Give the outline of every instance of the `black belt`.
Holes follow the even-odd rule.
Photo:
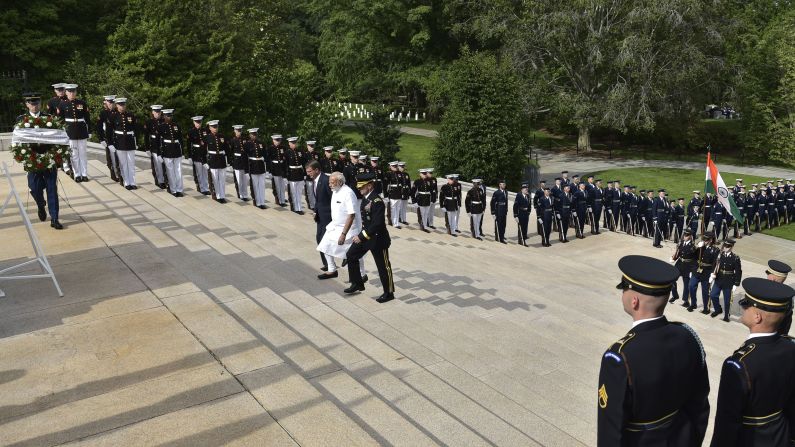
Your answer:
[[[655,430],[669,426],[673,421],[675,417],[678,413],[678,410],[674,411],[674,412],[655,420],[648,422],[627,422],[626,430],[635,432]]]
[[[724,270],[722,269],[718,271],[720,272],[718,273],[723,274],[732,274],[736,272],[734,270],[728,271],[730,270]]]
[[[684,263],[694,262],[696,260],[694,259],[680,258],[680,261]]]

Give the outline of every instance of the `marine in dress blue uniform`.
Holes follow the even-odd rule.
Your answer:
[[[694,330],[682,323],[669,322],[663,314],[672,285],[679,275],[678,270],[663,261],[643,256],[630,255],[618,261],[622,276],[617,288],[623,291],[621,297],[624,310],[635,320],[632,329],[605,352],[602,357],[598,383],[597,400],[598,422],[597,443],[598,447],[651,446],[701,446],[709,418],[709,385],[704,349]]]
[[[506,189],[506,180],[500,180],[498,189],[493,193],[490,204],[491,213],[496,223],[495,241],[497,240],[501,243],[506,244],[505,236],[506,222],[508,210],[508,192]]]

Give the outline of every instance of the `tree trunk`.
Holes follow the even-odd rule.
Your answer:
[[[591,145],[590,128],[586,126],[580,126],[579,131],[577,144],[578,150],[583,151],[591,151]]]

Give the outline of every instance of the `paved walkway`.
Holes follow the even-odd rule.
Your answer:
[[[398,300],[380,306],[371,299],[380,293],[371,259],[366,262],[371,279],[364,294],[343,297],[347,272],[337,280],[318,281],[313,219],[277,207],[262,211],[236,201],[222,206],[188,188],[180,200],[153,186],[145,164],[139,164],[140,190],[128,191],[107,179],[103,161],[90,161],[91,182],[78,184],[62,176],[62,220],[68,229],[57,233],[45,223],[34,224],[66,294],[60,299],[47,281],[21,281],[0,283],[8,296],[0,300],[0,435],[4,445],[222,445],[439,445],[572,446],[595,445],[597,374],[602,351],[631,327],[615,292],[617,258],[631,252],[667,258],[673,249],[654,250],[648,240],[616,234],[603,234],[543,249],[538,236],[530,237],[530,248],[452,236],[437,231],[427,235],[411,227],[393,231],[392,259]],[[736,322],[724,323],[671,305],[669,317],[690,323],[701,335],[708,358],[714,407],[721,361],[746,338],[744,328]],[[785,250],[789,260],[795,259],[795,243],[756,234],[737,243],[746,275],[761,275],[765,267],[750,256]],[[18,215],[0,215],[0,268],[31,255]],[[15,166],[14,184],[25,192],[25,175]],[[32,200],[27,211],[36,219]],[[0,198],[8,188],[0,182]]]

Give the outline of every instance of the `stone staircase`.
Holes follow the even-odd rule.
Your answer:
[[[391,232],[394,246],[390,249],[398,300],[382,305],[372,299],[381,293],[372,259],[365,261],[371,278],[364,293],[349,297],[341,294],[348,276],[344,268],[337,280],[320,281],[312,218],[277,207],[262,211],[233,197],[223,206],[193,191],[193,182],[185,175],[186,197],[178,199],[153,186],[147,167],[139,166],[139,190],[129,191],[110,181],[103,161],[90,161],[90,183],[77,184],[62,175],[61,219],[68,229],[55,233],[44,223],[35,225],[67,295],[60,300],[46,283],[3,283],[8,297],[0,301],[0,435],[6,445],[161,445],[455,445],[562,446],[595,445],[597,376],[602,351],[630,328],[614,287],[618,277],[616,260],[625,253],[637,253],[668,257],[673,249],[654,250],[646,240],[608,233],[542,249],[537,235],[530,238],[531,248],[418,231],[415,225]],[[709,358],[713,409],[722,360],[745,339],[743,326],[723,323],[673,305],[668,310],[669,318],[687,322],[700,333]],[[0,235],[7,248],[0,253],[0,264],[26,256],[24,235],[13,215],[0,216]],[[760,275],[764,266],[750,262],[743,266],[749,275]],[[19,171],[14,182],[24,192],[25,178]],[[468,235],[468,222],[462,219],[462,235]],[[35,205],[27,207],[35,220]]]

